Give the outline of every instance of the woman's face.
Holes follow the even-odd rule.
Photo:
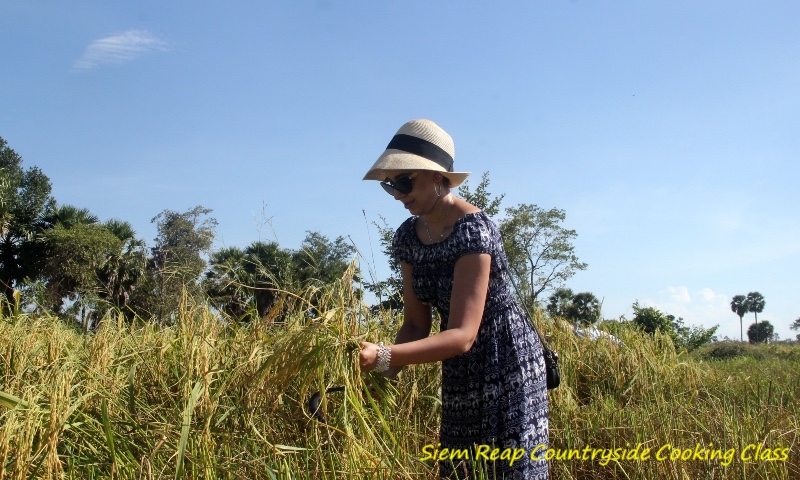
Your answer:
[[[409,171],[399,173],[394,176],[389,178],[389,183],[394,186],[393,195],[395,199],[403,203],[404,207],[413,215],[421,215],[429,212],[435,203],[438,197],[434,185],[441,175],[431,171]],[[404,194],[402,190],[406,190],[410,186],[411,190]]]

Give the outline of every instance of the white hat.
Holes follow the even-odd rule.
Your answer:
[[[386,148],[384,152],[366,174],[362,180],[375,180],[382,181],[402,171],[415,170],[427,170],[439,172],[450,180],[450,187],[459,186],[471,172],[453,172],[453,166],[455,153],[453,140],[444,130],[432,121],[423,119],[418,119],[407,122],[399,129]]]

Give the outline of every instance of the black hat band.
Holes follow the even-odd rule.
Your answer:
[[[452,172],[454,160],[452,156],[440,147],[428,141],[414,136],[403,134],[396,134],[386,148],[399,150],[425,158],[434,162],[441,166],[448,172]]]

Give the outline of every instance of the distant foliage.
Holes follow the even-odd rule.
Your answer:
[[[560,317],[571,321],[579,325],[584,326],[593,325],[600,319],[601,313],[601,306],[599,300],[590,292],[582,292],[574,295],[571,289],[564,288],[560,288],[553,293],[548,299],[547,310],[551,316]]]
[[[775,336],[773,325],[768,321],[761,321],[763,322],[751,324],[747,332],[749,342],[753,344],[760,343],[767,343],[773,340]]]
[[[795,330],[800,330],[800,318],[799,318],[795,320],[790,325],[790,329]]]
[[[384,217],[380,216],[381,223],[373,222],[373,225],[377,228],[379,237],[378,240],[381,246],[381,250],[388,262],[391,272],[388,278],[381,280],[374,278],[374,272],[370,272],[370,278],[364,282],[365,289],[377,297],[379,303],[373,306],[373,311],[387,310],[398,311],[402,310],[403,306],[402,293],[403,295],[401,268],[399,263],[394,256],[392,248],[392,243],[395,231],[394,227],[389,225]]]
[[[633,322],[638,325],[645,333],[654,334],[657,330],[670,336],[677,349],[691,351],[716,340],[716,333],[718,325],[707,329],[699,326],[685,326],[683,318],[676,318],[672,315],[664,313],[653,307],[642,307],[636,301],[632,307],[634,312]]]
[[[80,308],[80,323],[85,324],[85,311],[98,297],[102,286],[97,272],[104,268],[109,258],[121,250],[122,242],[111,232],[102,226],[89,224],[77,224],[69,228],[59,225],[47,231],[44,237],[47,252],[44,273],[47,279],[46,288],[50,302],[49,307],[55,312],[61,312],[66,299],[78,302],[72,306]]]
[[[350,260],[355,252],[354,248],[344,237],[340,236],[333,240],[316,231],[308,231],[298,251],[292,252],[292,259],[298,280],[303,287],[321,287],[332,283],[342,278],[343,274],[347,270]]]
[[[732,299],[730,306],[732,311],[739,317],[740,321],[740,340],[743,341],[743,317],[748,311],[748,307],[745,295],[735,295]]]
[[[242,321],[250,321],[253,317],[262,318],[273,308],[280,297],[280,289],[289,287],[295,283],[291,266],[291,253],[280,248],[277,243],[256,241],[243,250],[236,247],[223,248],[212,253],[209,262],[210,266],[203,284],[205,291],[213,305],[226,313],[229,318]]]
[[[171,323],[175,318],[181,299],[185,294],[192,295],[200,292],[198,279],[207,266],[203,256],[209,253],[214,239],[217,222],[214,218],[208,216],[213,210],[201,206],[197,206],[185,212],[179,212],[164,210],[151,220],[157,227],[158,233],[148,262],[146,295],[137,297],[137,307],[142,314],[150,316],[160,322]]]
[[[2,198],[0,205],[0,302],[4,299],[11,304],[14,300],[14,291],[20,289],[25,281],[35,281],[41,278],[41,272],[43,255],[39,235],[48,228],[43,219],[55,209],[55,201],[51,194],[51,186],[49,178],[37,167],[23,168],[21,158],[0,136],[0,191]]]
[[[548,302],[546,309],[551,316],[556,317],[567,318],[570,307],[571,301],[574,295],[573,291],[568,288],[559,288],[548,298]]]
[[[341,236],[332,241],[318,232],[308,232],[300,248],[295,251],[282,248],[275,242],[254,242],[243,250],[236,247],[231,247],[212,252],[209,262],[210,266],[203,282],[203,288],[214,306],[223,311],[232,319],[246,322],[267,316],[284,301],[290,291],[309,291],[309,302],[313,307],[319,300],[315,291],[340,280],[348,269],[354,249]]]
[[[659,330],[664,333],[670,334],[674,333],[673,318],[653,307],[646,307],[640,306],[638,302],[635,302],[632,307],[634,312],[633,322],[640,326],[643,331],[647,333],[652,334]]]
[[[133,227],[127,222],[115,219],[111,219],[102,225],[120,240],[120,248],[110,253],[104,264],[97,272],[98,279],[101,284],[99,296],[110,305],[120,311],[129,322],[133,320],[135,313],[130,307],[132,295],[141,288],[140,282],[146,273],[147,261],[145,242],[137,237]],[[102,318],[97,311],[96,320]]]
[[[745,302],[746,306],[748,312],[754,313],[755,317],[755,323],[758,323],[758,319],[757,317],[758,313],[762,313],[765,307],[766,302],[764,297],[760,292],[755,291],[755,292],[748,292]]]
[[[708,360],[725,360],[734,358],[747,356],[749,351],[746,344],[739,342],[722,342],[713,344],[703,351],[701,357]]]

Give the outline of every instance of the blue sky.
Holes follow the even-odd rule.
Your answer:
[[[800,196],[798,192],[800,136],[800,3],[793,1],[621,1],[433,2],[429,1],[125,2],[23,0],[0,2],[0,134],[29,166],[37,165],[50,177],[57,201],[89,209],[102,219],[120,218],[133,224],[140,236],[151,243],[156,231],[150,220],[164,209],[184,211],[201,204],[219,221],[217,246],[245,246],[255,240],[277,240],[286,248],[297,248],[308,230],[350,237],[381,277],[388,272],[371,224],[382,216],[397,226],[407,213],[376,185],[360,179],[402,123],[413,118],[432,118],[455,138],[457,169],[475,172],[471,186],[488,170],[493,194],[505,193],[504,207],[527,203],[567,210],[566,226],[577,230],[576,254],[590,266],[567,284],[575,291],[590,291],[603,300],[605,318],[631,315],[633,301],[657,307],[696,325],[720,325],[719,334],[739,338],[739,320],[729,307],[731,296],[757,290],[767,298],[760,318],[771,321],[782,338],[795,337],[788,324],[800,316]]]

